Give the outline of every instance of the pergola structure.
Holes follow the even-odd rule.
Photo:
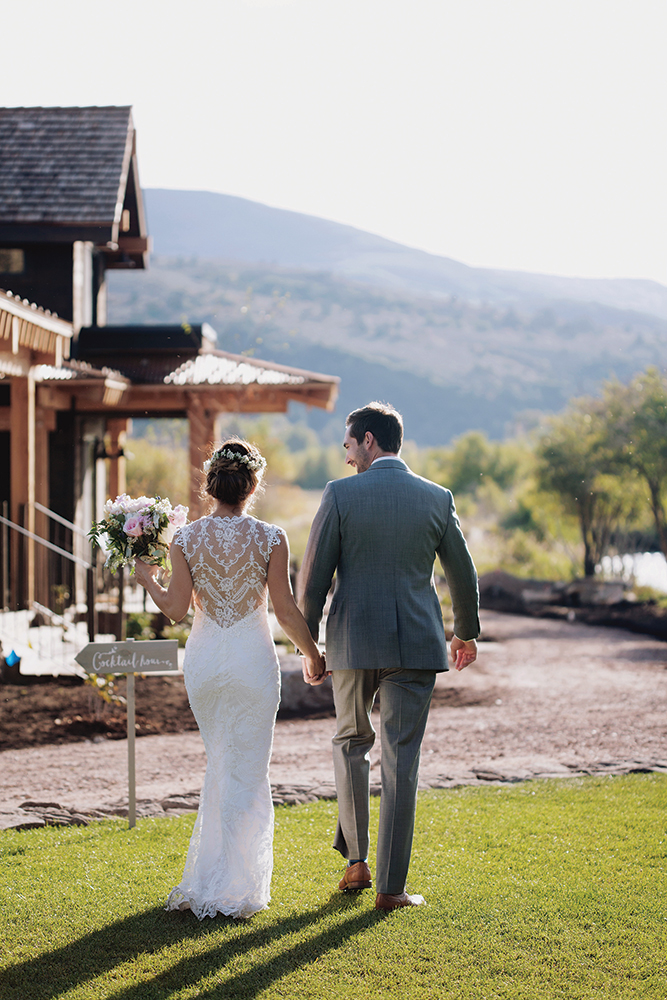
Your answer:
[[[185,417],[189,424],[190,486],[189,502],[191,519],[203,513],[199,494],[201,465],[214,440],[216,418],[223,413],[247,413],[286,412],[291,401],[332,410],[337,396],[339,378],[216,350],[216,333],[207,324],[149,327],[143,326],[81,329],[76,348],[78,360],[69,364],[73,376],[65,386],[57,373],[45,373],[49,402],[56,408],[71,409],[73,399],[78,413],[104,417],[110,438],[109,456],[111,464],[109,492],[113,496],[122,491],[124,481],[122,447],[128,419],[135,417]],[[90,365],[105,373],[105,391],[101,385],[90,395]]]
[[[203,513],[199,493],[202,461],[214,442],[216,418],[223,413],[286,412],[290,400],[331,410],[337,395],[338,378],[215,350],[214,332],[205,326],[159,328],[104,328],[81,331],[76,352],[95,361],[69,358],[73,335],[72,325],[0,290],[0,405],[0,434],[9,444],[9,509],[11,521],[44,538],[49,532],[38,506],[63,511],[63,498],[53,494],[63,476],[52,476],[52,461],[69,468],[74,505],[70,519],[86,531],[104,499],[125,490],[123,443],[131,417],[186,417],[189,423],[190,483],[190,517]],[[40,591],[38,564],[42,553],[28,542],[26,574],[26,601],[47,598]],[[18,581],[17,544],[13,545],[12,580]],[[64,438],[58,420],[67,416],[71,435]],[[108,459],[108,476],[98,470]],[[116,366],[102,363],[116,359]]]

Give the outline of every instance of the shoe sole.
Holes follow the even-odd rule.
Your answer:
[[[346,891],[351,890],[356,891],[366,889],[372,887],[372,881],[360,881],[358,882],[349,882],[339,887],[342,891]]]

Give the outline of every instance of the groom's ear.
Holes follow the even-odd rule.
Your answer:
[[[364,445],[367,449],[371,448],[374,442],[374,436],[371,431],[366,431],[364,438]]]

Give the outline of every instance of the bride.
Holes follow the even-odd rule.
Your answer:
[[[211,513],[178,530],[171,544],[172,575],[166,590],[156,580],[156,567],[137,560],[134,573],[163,613],[176,622],[186,616],[194,589],[195,618],[185,651],[184,676],[191,707],[205,743],[207,768],[182,881],[168,896],[167,909],[191,909],[200,919],[220,913],[243,919],[268,906],[273,862],[273,810],[269,776],[269,761],[280,692],[280,672],[268,620],[267,587],[278,622],[290,639],[304,654],[304,673],[314,680],[325,673],[324,661],[293,598],[289,578],[289,546],[284,530],[246,514],[247,505],[261,480],[266,463],[253,444],[231,437],[204,463],[205,491],[216,503]]]

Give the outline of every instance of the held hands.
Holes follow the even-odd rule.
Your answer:
[[[320,653],[317,658],[313,658],[304,656],[301,657],[303,678],[306,683],[312,686],[316,686],[322,684],[327,676],[330,676],[330,671],[326,670],[325,654]]]
[[[474,662],[477,656],[477,644],[475,639],[464,641],[455,636],[453,636],[450,646],[450,654],[456,670],[460,671],[473,662]]]

